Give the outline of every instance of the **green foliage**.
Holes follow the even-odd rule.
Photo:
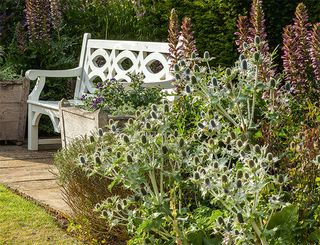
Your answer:
[[[140,75],[131,75],[132,82],[128,86],[128,88],[126,88],[118,81],[114,79],[108,80],[105,82],[98,82],[96,85],[96,90],[93,95],[84,95],[83,98],[84,104],[82,107],[89,110],[94,110],[101,109],[109,113],[117,115],[119,113],[119,109],[122,113],[129,113],[139,108],[141,109],[153,103],[159,103],[164,96],[165,92],[162,92],[160,88],[152,87],[143,87],[143,77]]]

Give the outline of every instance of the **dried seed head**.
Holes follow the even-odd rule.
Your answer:
[[[202,129],[205,127],[203,123],[199,122],[198,125],[199,128]]]
[[[145,144],[147,143],[147,139],[146,135],[142,135],[141,137],[141,141],[144,145]]]
[[[241,66],[242,70],[247,70],[248,68],[248,64],[246,59],[243,59],[241,62]]]
[[[115,125],[113,124],[111,127],[112,132],[116,132],[117,129]]]
[[[216,87],[217,85],[218,87],[218,82],[216,77],[213,77],[211,80],[211,84]]]
[[[95,140],[94,136],[90,135],[90,137],[89,138],[91,143],[95,142]]]
[[[151,107],[153,111],[157,112],[158,109],[156,105],[154,104],[153,103]]]
[[[272,161],[273,159],[273,154],[269,152],[267,155],[267,159],[268,161]]]
[[[242,170],[238,170],[237,175],[237,179],[241,179],[243,176],[243,171]]]
[[[101,165],[102,164],[101,160],[99,156],[96,156],[95,158],[95,162],[97,165]]]
[[[260,53],[259,52],[255,52],[253,58],[254,56],[254,61],[257,62],[261,61],[260,60]]]
[[[288,81],[285,85],[285,90],[289,92],[291,88],[291,85]]]
[[[129,142],[130,144],[130,140],[128,136],[124,134],[123,137],[124,142],[128,144]]]
[[[200,179],[200,175],[199,172],[195,172],[194,174],[194,178],[197,180]]]
[[[100,129],[99,127],[98,132],[99,137],[102,137],[103,135],[103,131],[101,127]]]
[[[122,208],[121,204],[118,203],[117,205],[117,209],[120,210],[122,210]]]
[[[259,36],[255,36],[254,41],[255,45],[260,45],[261,41],[260,37]]]
[[[226,144],[229,144],[231,142],[231,138],[232,137],[228,136],[226,138]]]
[[[239,223],[244,223],[243,215],[239,212],[237,214],[237,218]]]
[[[214,120],[212,118],[210,121],[210,125],[213,129],[214,128],[217,126]]]
[[[86,161],[84,157],[85,156],[80,156],[79,161],[80,159],[80,164],[84,165],[85,163],[86,165]]]
[[[187,157],[187,152],[186,151],[182,151],[181,153],[184,159],[185,158]]]
[[[320,155],[317,155],[316,158],[316,163],[319,164],[320,164]]]
[[[191,92],[191,87],[188,85],[186,85],[185,89],[186,93],[190,94]]]
[[[248,164],[250,168],[254,168],[255,166],[255,164],[253,160],[251,158],[248,162]]]
[[[163,154],[167,154],[168,152],[168,148],[164,145],[163,144],[162,149]]]
[[[203,58],[204,56],[204,59],[210,59],[210,55],[208,51],[205,51],[204,54]]]
[[[151,129],[151,125],[150,122],[147,122],[145,125],[145,126],[147,129]]]
[[[179,147],[183,147],[185,143],[184,139],[182,137],[179,141]]]
[[[221,179],[223,183],[227,183],[228,181],[228,179],[226,175],[222,175]]]
[[[211,182],[210,184],[210,179],[208,178],[205,179],[205,184],[208,186],[210,186]]]
[[[230,133],[230,137],[233,139],[236,139],[236,135],[232,130]]]
[[[176,63],[174,66],[174,71],[177,72],[180,70],[178,65]]]
[[[236,144],[237,146],[237,147],[241,148],[243,146],[243,142],[241,140],[237,140]]]
[[[147,193],[144,187],[141,187],[141,192],[143,196],[147,195]]]
[[[166,104],[164,106],[164,112],[166,112],[166,113],[170,111],[169,106],[170,105]]]
[[[191,76],[191,82],[194,86],[197,82],[197,78],[195,76]]]
[[[276,86],[276,80],[272,78],[270,81],[270,87],[275,88]]]
[[[158,117],[155,111],[152,111],[150,114],[153,119],[158,119]]]
[[[120,158],[121,156],[121,152],[119,150],[116,154],[117,158]]]
[[[197,156],[195,156],[194,161],[197,165],[200,161],[199,157]]]
[[[255,153],[260,154],[261,154],[261,147],[260,146],[256,144],[254,147],[254,149]]]
[[[133,159],[131,155],[129,153],[127,156],[127,161],[128,163],[132,163],[133,161]]]
[[[225,74],[228,76],[231,76],[232,72],[230,68],[228,68],[225,70]]]
[[[241,188],[242,186],[242,182],[239,178],[236,182],[236,184],[237,188]]]
[[[244,158],[246,155],[247,154],[243,151],[241,151],[240,154],[240,156]]]
[[[280,184],[284,183],[284,179],[283,175],[279,175],[278,177],[278,181]]]
[[[199,65],[195,64],[193,68],[195,72],[200,72],[200,68]]]

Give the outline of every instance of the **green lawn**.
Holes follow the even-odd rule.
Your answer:
[[[52,217],[49,215],[40,207],[11,192],[6,188],[0,184],[0,245],[5,244],[79,244],[75,239],[68,236],[65,231],[59,228]]]

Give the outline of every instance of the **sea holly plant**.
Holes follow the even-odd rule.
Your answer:
[[[184,65],[185,62],[179,62],[180,66],[175,66],[176,78],[179,78],[181,84],[185,84],[185,93],[196,99],[197,98],[204,99],[206,106],[220,114],[236,128],[247,134],[248,137],[258,129],[260,121],[266,116],[268,117],[272,114],[277,113],[276,108],[279,108],[281,98],[278,96],[280,92],[285,93],[284,89],[280,90],[280,85],[281,80],[273,78],[265,82],[260,75],[262,70],[262,63],[264,59],[263,53],[258,51],[251,54],[249,46],[247,51],[240,55],[239,59],[233,68],[227,68],[224,72],[216,71],[210,68],[210,65],[195,65],[193,70]],[[254,46],[257,51],[261,45],[260,38],[256,36]]]
[[[273,215],[289,205],[282,201],[284,195],[283,186],[287,178],[282,175],[272,175],[269,173],[278,159],[268,152],[266,146],[252,145],[247,141],[243,141],[236,133],[232,132],[230,134],[226,134],[224,140],[218,140],[214,137],[211,137],[201,145],[197,152],[193,157],[194,161],[202,161],[193,177],[193,182],[198,185],[202,195],[206,200],[210,200],[211,204],[219,208],[223,213],[217,220],[217,224],[213,229],[215,233],[223,235],[223,244],[240,244],[244,243],[253,244],[270,244],[271,238],[275,235],[274,224],[272,225]]]

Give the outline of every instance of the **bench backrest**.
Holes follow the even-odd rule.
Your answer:
[[[152,42],[119,41],[113,40],[99,40],[90,38],[90,34],[86,33],[84,36],[79,66],[83,68],[83,72],[81,77],[77,81],[75,92],[75,98],[79,99],[84,93],[93,93],[95,89],[94,80],[100,78],[102,82],[113,78],[124,83],[128,83],[132,80],[127,74],[137,74],[139,73],[144,75],[144,83],[159,83],[159,82],[172,79],[170,72],[169,49],[168,43]],[[156,72],[151,66],[156,66]],[[128,67],[123,67],[125,62]]]

